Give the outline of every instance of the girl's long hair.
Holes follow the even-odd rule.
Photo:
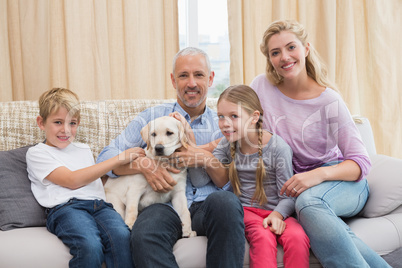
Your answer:
[[[267,203],[267,198],[263,186],[263,182],[266,177],[266,171],[262,156],[263,128],[262,130],[263,120],[263,110],[261,104],[257,95],[253,89],[246,85],[236,85],[228,88],[221,94],[218,100],[218,103],[223,100],[239,105],[251,115],[256,110],[260,112],[260,117],[256,125],[258,133],[258,147],[259,159],[256,174],[256,190],[253,197],[253,201],[259,201],[260,205]],[[228,165],[229,171],[229,177],[234,193],[238,196],[241,194],[240,189],[240,182],[237,171],[235,162],[237,141],[231,144],[231,154],[232,162]]]

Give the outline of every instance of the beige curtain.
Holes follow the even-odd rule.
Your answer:
[[[173,57],[179,48],[177,0],[11,0],[0,0],[0,101],[29,100],[37,100],[41,93],[53,87],[68,87],[77,93],[82,100],[144,98],[170,98],[176,96],[170,78]]]
[[[267,27],[272,21],[280,19],[293,19],[297,20],[306,26],[312,43],[327,63],[331,78],[337,85],[352,114],[359,114],[369,118],[373,128],[376,143],[377,153],[402,158],[402,33],[402,0],[396,0],[247,0],[228,0],[229,27],[231,69],[230,78],[231,84],[249,84],[257,74],[264,73],[265,67],[265,58],[259,48],[263,33]]]

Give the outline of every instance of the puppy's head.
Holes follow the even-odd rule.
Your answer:
[[[184,128],[181,122],[172,117],[166,116],[155,119],[150,122],[141,130],[141,134],[142,138],[147,144],[147,149],[149,153],[153,156],[168,156],[172,154],[175,150],[183,146],[187,147],[188,142],[188,138],[184,130]]]

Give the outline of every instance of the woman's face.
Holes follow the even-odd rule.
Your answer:
[[[269,59],[274,68],[278,74],[282,76],[286,80],[290,80],[298,77],[301,75],[307,75],[306,66],[306,58],[309,52],[309,46],[304,46],[294,33],[287,31],[283,31],[279,33],[272,36],[268,41],[267,45],[268,47]]]

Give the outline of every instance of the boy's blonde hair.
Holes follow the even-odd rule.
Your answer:
[[[281,33],[283,31],[291,32],[298,38],[304,47],[306,47],[308,43],[308,35],[303,25],[296,21],[290,20],[281,20],[271,23],[270,25],[264,33],[262,41],[260,45],[261,52],[264,54],[267,59],[266,64],[266,75],[268,79],[273,85],[277,86],[283,82],[283,77],[277,73],[272,64],[270,60],[269,48],[268,47],[268,42],[273,35]],[[319,55],[315,49],[310,43],[309,52],[306,58],[306,68],[308,76],[312,78],[320,85],[325,87],[329,87],[336,91],[338,91],[335,84],[331,82],[328,78],[328,73],[327,68],[324,62]]]
[[[218,105],[221,100],[225,100],[232,103],[239,105],[251,115],[254,111],[259,111],[260,117],[256,124],[258,132],[258,146],[259,160],[256,172],[256,190],[253,197],[253,200],[259,201],[260,205],[267,203],[267,200],[263,185],[263,182],[266,176],[266,172],[262,154],[262,145],[263,131],[262,127],[263,123],[263,110],[258,96],[253,89],[246,85],[237,85],[226,88],[226,90],[222,92],[218,100]],[[235,163],[235,155],[237,142],[231,143],[231,155],[232,161],[229,165],[229,179],[233,188],[234,193],[238,196],[240,195],[240,180],[239,180]]]
[[[66,108],[69,113],[72,117],[76,117],[79,122],[80,118],[80,105],[78,97],[75,93],[68,89],[64,88],[54,88],[47,91],[42,94],[39,99],[39,114],[42,118],[44,123],[48,117],[53,113],[58,111],[60,107]]]

